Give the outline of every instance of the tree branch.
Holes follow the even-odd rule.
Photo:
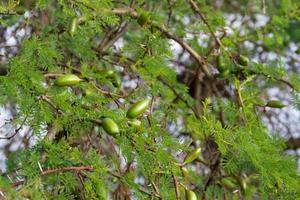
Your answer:
[[[193,10],[201,19],[208,28],[209,31],[215,40],[217,44],[221,47],[223,47],[222,42],[220,40],[215,34],[205,17],[201,12],[199,8],[196,3],[192,0],[187,0],[188,2],[191,6]]]
[[[150,25],[159,30],[163,35],[179,44],[179,45],[189,53],[202,68],[205,74],[210,77],[211,75],[210,71],[208,70],[207,65],[205,59],[200,56],[191,46],[182,39],[174,35],[170,32],[168,31],[164,25],[160,25],[152,21],[151,23],[150,21]],[[138,13],[132,8],[115,8],[117,9],[113,9],[111,12],[118,15],[122,15],[127,14],[136,19],[138,17]]]
[[[72,167],[68,167],[53,169],[46,170],[41,171],[42,175],[46,175],[48,174],[61,172],[74,171],[78,172],[79,171],[93,171],[93,167],[91,166],[81,166],[75,167],[77,166],[70,166]]]
[[[26,122],[26,121],[29,116],[29,114],[25,116],[20,126],[16,129],[15,128],[15,132],[10,136],[6,137],[0,137],[0,140],[3,139],[9,140],[16,136],[22,128]]]

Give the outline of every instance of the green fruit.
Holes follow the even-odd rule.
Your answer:
[[[137,21],[140,26],[144,26],[150,22],[151,18],[151,17],[150,13],[146,12],[144,12],[140,14],[137,20]]]
[[[270,102],[269,100],[265,106],[267,107],[276,108],[282,108],[286,106],[280,101],[278,100],[270,100]]]
[[[106,71],[107,78],[108,77],[112,78],[114,76],[115,72],[114,70],[110,70]]]
[[[130,126],[139,127],[141,125],[141,121],[136,119],[131,119],[133,120],[128,121],[128,123]]]
[[[185,165],[192,162],[196,159],[201,155],[201,147],[199,147],[197,148],[189,154],[187,155],[184,161],[183,165]]]
[[[81,79],[77,76],[73,74],[66,74],[61,76],[60,76],[55,80],[55,84],[58,86],[72,86],[77,84],[81,81],[83,80]]]
[[[188,177],[189,175],[189,173],[186,167],[181,167],[181,170],[184,177]]]
[[[247,183],[245,179],[242,179],[241,182],[241,186],[243,191],[246,191],[247,187]]]
[[[242,55],[239,55],[239,56],[237,60],[240,65],[244,66],[248,66],[249,63],[249,59],[246,57]]]
[[[127,117],[131,119],[138,117],[140,115],[146,111],[150,104],[151,100],[152,99],[147,99],[137,102],[133,105],[132,106],[127,112]]]
[[[78,19],[77,18],[73,18],[70,23],[69,28],[69,32],[70,36],[72,36],[73,37],[77,29],[78,21]]]
[[[220,76],[220,77],[224,78],[228,76],[231,72],[229,69],[226,69],[219,74]]]
[[[119,128],[118,126],[112,119],[108,118],[104,118],[102,121],[102,126],[105,131],[110,135],[114,136],[118,135],[120,131],[119,132]]]
[[[196,195],[192,190],[186,190],[186,200],[197,200],[197,196]]]

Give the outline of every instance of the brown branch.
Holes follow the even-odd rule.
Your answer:
[[[69,166],[71,167],[66,167],[54,169],[42,170],[41,173],[42,175],[46,175],[54,173],[68,172],[73,171],[79,173],[77,172],[84,171],[92,171],[94,170],[93,166]],[[114,172],[108,170],[107,172],[113,176],[120,179],[123,178],[121,175]],[[140,187],[137,189],[142,192],[150,196],[153,194],[144,188]],[[13,183],[12,186],[15,187],[16,187],[24,183],[26,181],[18,181],[20,182]],[[155,195],[156,197],[160,199],[161,199],[160,195],[156,194]]]
[[[198,119],[200,117],[198,113],[195,108],[196,107],[194,107],[190,105],[189,104],[187,100],[182,97],[182,95],[177,92],[173,86],[169,84],[166,80],[162,79],[164,78],[160,76],[159,78],[158,76],[158,80],[160,81],[170,89],[172,90],[172,91],[176,96],[176,97],[186,104],[186,106],[192,110],[195,114],[195,115]]]
[[[105,95],[113,96],[121,98],[122,96],[118,94],[112,93],[108,91],[106,91],[97,86],[97,83],[94,81],[91,82],[94,88],[99,92]]]
[[[159,190],[155,183],[152,181],[151,180],[151,184],[154,189],[154,191],[158,194],[159,194]]]
[[[47,96],[43,95],[44,96],[41,96],[37,99],[42,100],[47,103],[54,109],[55,109],[58,114],[64,115],[65,113],[55,105],[54,104],[51,99]],[[100,125],[102,124],[102,120],[98,119],[88,119],[89,121],[94,123]],[[80,121],[82,121],[82,119],[77,119]]]
[[[43,169],[42,173],[41,171],[42,175],[45,175],[53,173],[65,172],[72,171],[77,171],[75,172],[84,171],[93,171],[93,167],[91,166],[80,166],[76,167],[74,166],[70,166],[72,167],[68,167],[53,169],[46,170],[44,171]]]
[[[262,72],[260,72],[253,70],[249,70],[249,72],[259,75],[264,76],[267,78],[270,78],[283,83],[292,89],[292,90],[299,91],[292,83],[284,78],[282,78],[270,77],[269,75]]]
[[[208,22],[205,17],[201,12],[199,8],[196,3],[192,0],[187,0],[188,2],[191,6],[193,10],[201,19],[207,27],[209,31],[215,40],[217,44],[221,47],[223,47],[222,43],[218,37],[216,36]]]
[[[166,37],[175,41],[176,42],[189,53],[202,68],[205,74],[210,77],[211,75],[211,74],[207,67],[206,61],[188,44],[182,39],[174,35],[167,30],[164,25],[159,26],[158,24],[153,23],[154,27],[158,28],[162,34],[166,36]]]
[[[280,79],[275,79],[285,84],[290,87],[290,88],[294,90],[298,91],[300,90],[298,90],[292,85],[293,84],[289,82],[289,81],[282,78],[278,78]]]
[[[63,115],[64,115],[64,112],[55,106],[54,104],[48,96],[43,95],[39,97],[38,96],[38,100],[41,100],[49,104],[58,114]]]
[[[163,35],[172,40],[176,42],[192,56],[199,65],[200,66],[202,67],[205,74],[210,77],[211,76],[210,72],[207,67],[206,61],[187,43],[182,39],[174,35],[166,29],[164,25],[160,25],[154,22],[152,22],[149,24],[153,27],[158,29]],[[117,8],[110,11],[113,13],[119,15],[127,14],[136,19],[138,17],[138,13],[132,8]]]
[[[107,38],[109,39],[105,42],[107,43],[102,44],[102,46],[100,50],[101,52],[105,52],[106,51],[121,37],[129,28],[129,23],[126,23]]]
[[[3,139],[9,140],[16,136],[22,128],[26,122],[26,121],[29,116],[29,114],[25,116],[20,126],[16,129],[15,128],[15,132],[10,136],[6,137],[0,137],[0,140]],[[31,107],[32,109],[32,106]]]
[[[173,170],[172,173],[172,177],[174,182],[176,197],[176,199],[180,200],[180,194],[179,185],[176,177],[175,176]]]
[[[14,188],[18,187],[18,186],[23,184],[25,181],[24,180],[20,180],[22,181],[14,182],[11,186]]]
[[[150,196],[152,196],[152,193],[145,189],[146,188],[140,187],[138,189],[139,191],[144,193]],[[122,179],[123,177],[121,175],[111,171],[107,171],[108,173],[117,178]],[[156,193],[154,194],[155,196],[156,197],[160,199],[162,199],[160,195]]]

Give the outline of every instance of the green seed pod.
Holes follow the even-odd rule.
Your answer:
[[[181,170],[184,177],[189,177],[189,173],[186,167],[181,167]]]
[[[152,99],[147,99],[137,102],[133,105],[131,107],[127,112],[127,117],[131,119],[132,119],[137,117],[146,111],[150,104],[151,100]]]
[[[114,136],[118,135],[120,131],[119,132],[119,128],[118,126],[112,119],[108,118],[104,118],[102,121],[102,126],[105,131],[110,135]]]
[[[150,21],[151,20],[151,16],[150,13],[146,12],[142,12],[139,16],[137,20],[138,24],[143,27],[143,26],[147,25]]]
[[[269,100],[265,106],[267,107],[276,108],[282,108],[286,106],[280,101],[278,100],[270,100],[270,102]]]
[[[55,84],[58,86],[72,86],[77,84],[81,81],[83,80],[81,79],[77,76],[73,74],[66,74],[61,76],[60,76],[55,80]]]
[[[131,119],[133,120],[129,120],[128,123],[130,126],[139,127],[141,125],[141,121],[136,119]]]
[[[197,196],[196,195],[192,190],[186,190],[186,200],[197,200]]]
[[[237,60],[240,65],[244,66],[248,66],[249,62],[249,59],[246,57],[242,55],[239,55]]]
[[[219,76],[220,74],[220,77],[224,78],[230,75],[231,71],[228,69],[223,70],[225,71],[220,72]]]
[[[183,165],[185,165],[192,162],[196,159],[201,155],[201,147],[199,147],[197,148],[189,154],[187,155],[184,161]]]
[[[112,78],[114,76],[115,72],[114,70],[110,70],[106,71],[106,73],[107,77]]]
[[[73,37],[77,29],[78,21],[78,19],[76,18],[72,18],[72,19],[69,25],[69,33],[71,37]]]
[[[245,179],[242,179],[241,182],[241,188],[243,192],[244,190],[244,193],[247,189],[247,183]]]

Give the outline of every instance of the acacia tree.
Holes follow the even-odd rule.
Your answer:
[[[36,144],[8,153],[7,168],[0,180],[1,196],[10,199],[236,199],[297,199],[300,195],[299,177],[295,158],[286,154],[287,142],[278,134],[269,132],[263,119],[278,113],[272,111],[285,109],[286,104],[278,99],[269,99],[268,88],[279,88],[284,95],[294,95],[290,105],[299,105],[298,92],[300,88],[300,79],[297,75],[297,57],[286,61],[279,58],[287,58],[288,46],[299,43],[299,2],[288,0],[261,1],[223,0],[208,1],[202,0],[125,0],[121,1],[105,0],[26,0],[22,1],[5,1],[0,10],[2,14],[1,23],[6,26],[17,21],[20,28],[30,28],[32,32],[30,37],[22,40],[15,56],[9,59],[0,78],[1,104],[15,104],[15,116],[12,123],[17,127],[13,133],[1,136],[2,140],[14,140],[24,125],[29,126],[31,131],[23,139],[27,145],[29,140],[34,140]],[[288,143],[297,148],[297,140],[291,138]],[[273,60],[267,59],[268,52],[277,55]],[[259,20],[267,19],[263,25],[259,25]]]

